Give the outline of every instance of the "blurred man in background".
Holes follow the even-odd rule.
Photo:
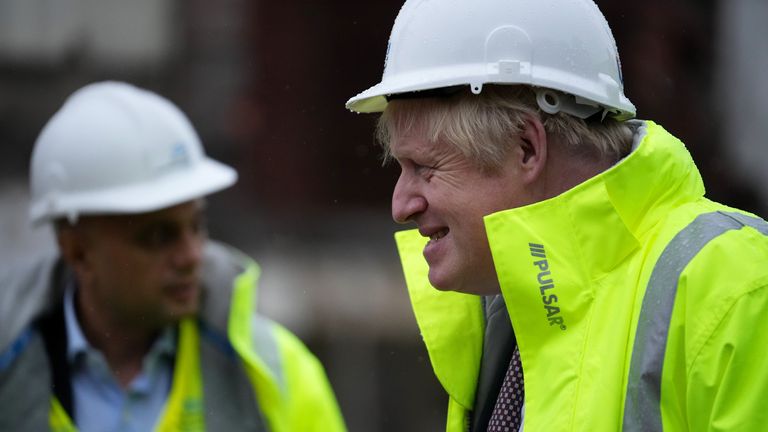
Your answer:
[[[644,431],[763,430],[768,419],[768,368],[764,367],[764,348],[768,343],[768,327],[761,324],[768,310],[768,226],[762,219],[705,199],[703,182],[685,146],[656,123],[632,119],[636,109],[624,94],[617,47],[606,21],[592,0],[407,0],[394,23],[382,82],[349,100],[347,107],[356,112],[381,112],[378,133],[387,157],[396,160],[402,170],[392,196],[392,216],[399,223],[415,223],[419,228],[396,235],[413,307],[435,372],[449,396],[447,429],[451,431]]]
[[[206,239],[204,196],[235,184],[236,171],[207,157],[190,122],[176,106],[156,94],[123,83],[105,82],[89,85],[74,93],[43,129],[34,148],[31,165],[32,223],[52,223],[60,251],[22,268],[6,269],[0,276],[0,430],[119,431],[164,430],[341,431],[345,428],[333,393],[320,363],[294,335],[275,323],[253,313],[259,268],[251,259],[232,248]]]

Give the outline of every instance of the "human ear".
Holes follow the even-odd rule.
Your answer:
[[[73,269],[78,278],[82,278],[88,273],[87,244],[86,233],[79,227],[66,225],[57,228],[56,237],[62,259]]]
[[[547,135],[543,124],[539,118],[529,114],[525,114],[523,118],[524,124],[520,136],[520,156],[518,162],[522,174],[522,178],[525,183],[534,183],[542,174],[547,161],[548,153],[548,146]]]

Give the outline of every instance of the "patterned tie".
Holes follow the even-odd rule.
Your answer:
[[[523,376],[523,372],[518,348],[515,347],[512,357],[487,428],[487,432],[518,432],[521,422],[521,414],[524,397]]]

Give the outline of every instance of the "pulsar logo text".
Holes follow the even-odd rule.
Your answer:
[[[537,267],[539,271],[537,276],[537,280],[542,300],[543,306],[547,313],[546,317],[550,326],[557,325],[562,330],[566,330],[566,326],[558,302],[558,298],[555,285],[546,255],[544,245],[535,243],[529,243],[531,256],[535,258],[533,265]]]

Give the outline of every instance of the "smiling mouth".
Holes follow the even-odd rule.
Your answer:
[[[429,236],[429,242],[431,243],[436,242],[447,235],[449,231],[447,228],[438,231]]]

